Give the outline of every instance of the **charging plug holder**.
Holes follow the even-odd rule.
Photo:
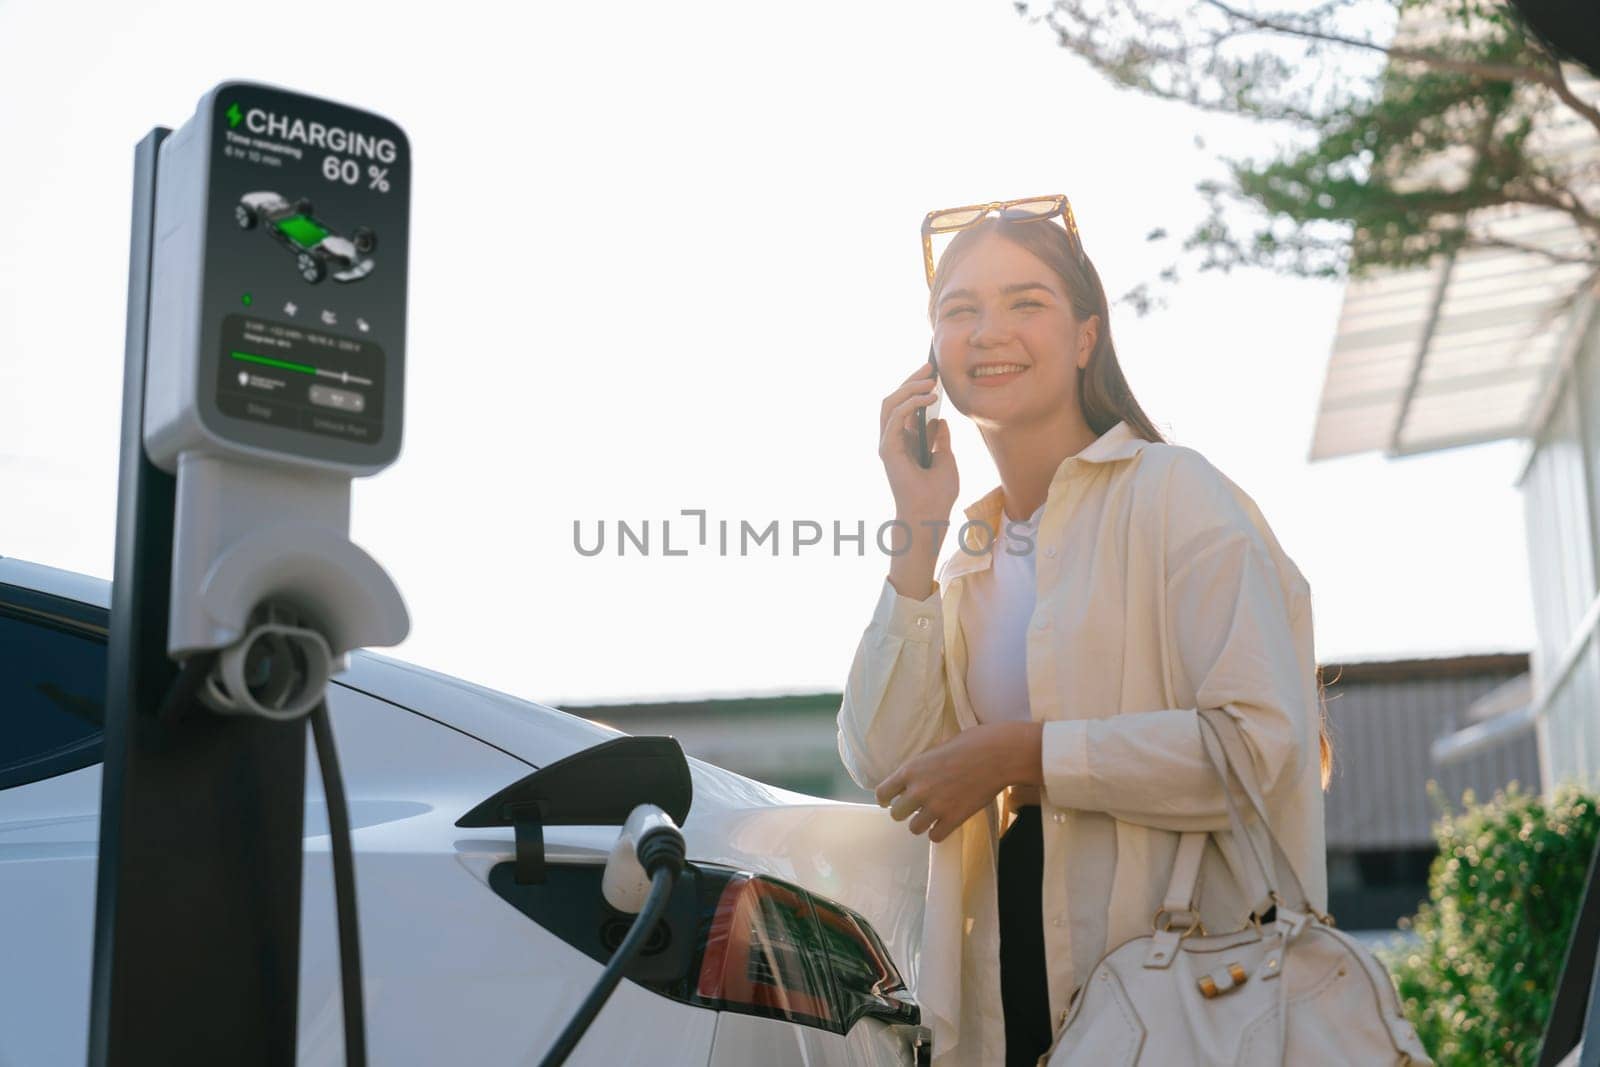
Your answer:
[[[209,707],[223,714],[248,714],[276,720],[292,720],[307,714],[317,705],[330,678],[333,657],[327,642],[318,631],[298,624],[298,617],[293,611],[270,602],[258,608],[244,637],[223,650],[198,696]]]

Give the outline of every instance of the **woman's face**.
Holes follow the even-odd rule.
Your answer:
[[[1075,315],[1061,278],[1033,253],[1001,237],[988,233],[978,239],[951,271],[935,305],[934,340],[943,386],[956,409],[980,425],[1003,427],[1043,419],[1056,419],[1078,410],[1077,369],[1086,365],[1095,342],[1097,318],[1080,321]]]

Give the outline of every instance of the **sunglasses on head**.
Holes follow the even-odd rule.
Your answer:
[[[1063,193],[1050,196],[1037,197],[950,208],[929,212],[922,221],[921,234],[926,278],[931,289],[935,273],[932,241],[933,235],[950,233],[973,227],[992,213],[996,213],[1001,220],[1012,222],[1040,221],[1060,217],[1080,264],[1086,263],[1086,257],[1068,198]]]

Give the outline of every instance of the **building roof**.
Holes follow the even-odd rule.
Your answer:
[[[1327,717],[1335,753],[1335,773],[1325,800],[1325,822],[1328,848],[1360,851],[1425,848],[1433,843],[1433,824],[1441,813],[1429,783],[1437,783],[1445,804],[1459,805],[1468,790],[1482,801],[1514,780],[1531,791],[1540,786],[1538,757],[1533,731],[1521,732],[1447,765],[1436,763],[1432,753],[1435,742],[1471,725],[1487,703],[1519,689],[1509,683],[1526,675],[1530,657],[1522,653],[1461,656],[1325,667]]]
[[[1407,681],[1487,674],[1521,674],[1529,669],[1529,652],[1490,652],[1397,659],[1383,659],[1325,662],[1321,664],[1322,679],[1328,685],[1336,681],[1355,682]]]
[[[1592,267],[1586,262],[1558,262],[1550,256],[1587,257],[1590,251],[1582,231],[1563,210],[1514,203],[1472,214],[1467,224],[1475,232],[1504,243],[1505,247],[1467,249],[1409,270],[1379,269],[1348,282],[1317,410],[1310,460],[1316,461],[1375,450],[1400,456],[1507,438],[1531,437],[1538,429],[1594,308],[1593,294],[1571,301]],[[1593,127],[1563,105],[1529,139],[1530,150],[1566,171],[1574,160],[1592,157],[1600,144]],[[1567,73],[1573,91],[1589,99],[1600,94],[1600,83],[1574,66]],[[1440,167],[1416,180],[1439,181],[1440,170],[1461,169],[1460,161],[1441,161]],[[1594,201],[1600,180],[1574,190]]]

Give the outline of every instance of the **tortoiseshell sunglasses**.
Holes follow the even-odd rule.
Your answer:
[[[1036,197],[943,209],[929,212],[922,221],[921,234],[925,269],[928,285],[932,287],[935,271],[932,243],[933,235],[955,232],[974,226],[992,212],[997,212],[1001,219],[1012,222],[1027,221],[1041,221],[1057,217],[1061,218],[1080,263],[1086,262],[1086,257],[1068,198],[1060,193],[1052,196]]]

